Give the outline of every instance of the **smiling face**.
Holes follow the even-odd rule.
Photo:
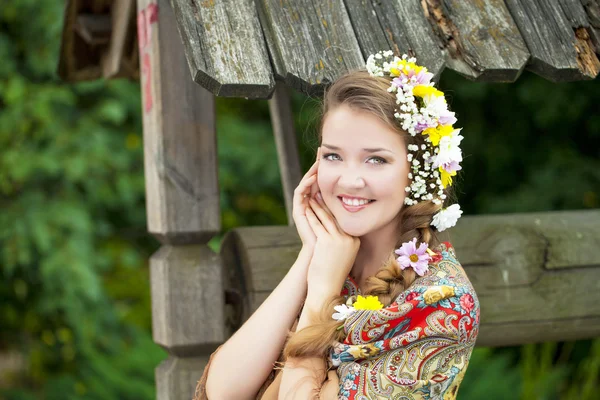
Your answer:
[[[347,234],[358,237],[383,228],[396,228],[397,216],[403,205],[405,194],[405,188],[409,183],[408,175],[409,171],[406,146],[401,135],[393,130],[373,114],[353,109],[344,104],[328,112],[322,128],[321,157],[318,169],[317,180],[324,202],[331,211],[341,227]]]

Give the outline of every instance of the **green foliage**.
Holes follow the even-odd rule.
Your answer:
[[[449,102],[458,119],[456,126],[462,127],[465,140],[461,143],[464,158],[462,175],[459,179],[459,202],[467,214],[544,211],[567,209],[598,208],[600,204],[600,149],[596,144],[600,138],[600,118],[596,109],[600,99],[599,81],[586,81],[567,83],[552,83],[527,71],[513,84],[484,84],[470,82],[449,71],[443,74],[440,85],[450,98]]]
[[[18,349],[25,355],[26,373],[11,377],[13,389],[2,394],[8,398],[30,398],[43,393],[44,398],[150,399],[154,397],[153,368],[166,354],[150,340],[149,291],[147,258],[157,245],[145,234],[144,184],[143,180],[139,86],[132,82],[95,82],[67,86],[55,76],[62,18],[62,4],[54,2],[12,1],[0,7],[0,56],[4,60],[0,65],[0,215],[0,349]]]

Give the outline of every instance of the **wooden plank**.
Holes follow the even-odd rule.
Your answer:
[[[195,81],[215,95],[226,97],[269,98],[274,88],[275,84],[264,39],[261,32],[256,10],[252,0],[171,0],[192,76]]]
[[[597,76],[600,69],[600,61],[597,56],[600,52],[600,48],[598,48],[598,31],[592,25],[587,12],[580,0],[559,0],[562,9],[566,17],[575,33],[575,48],[577,55],[577,60],[579,67],[595,77]],[[599,3],[595,3],[596,9],[600,8]]]
[[[390,38],[391,34],[387,34],[381,25],[372,0],[344,0],[346,7],[356,37],[358,41],[364,58],[367,59],[370,54],[373,54],[381,50],[391,50],[400,52],[400,49],[407,49],[411,46],[405,41],[403,36]],[[394,45],[398,43],[398,50]]]
[[[451,242],[455,247],[458,259],[465,269],[478,294],[482,309],[482,327],[478,341],[480,346],[500,346],[554,340],[572,340],[600,336],[600,253],[592,250],[600,247],[600,210],[475,216],[462,217],[456,227],[450,230]],[[244,317],[248,317],[278,284],[296,259],[301,244],[294,227],[253,227],[234,230],[227,235],[221,249],[222,256],[235,251],[238,255],[238,280],[246,283],[246,293]],[[277,230],[283,239],[277,242]],[[230,235],[236,237],[235,241],[227,240]]]
[[[171,244],[204,243],[220,231],[220,214],[216,151],[215,107],[213,95],[205,89],[193,83],[189,77],[185,56],[172,11],[167,0],[138,0],[138,33],[140,48],[140,63],[143,106],[144,152],[148,230],[162,242]]]
[[[567,18],[559,0],[532,1],[528,0],[506,0],[507,5],[528,47],[531,57],[527,68],[552,81],[568,81],[590,79],[595,78],[600,70],[600,62],[594,52],[586,26],[573,26]],[[575,1],[563,2],[573,9],[578,8],[582,9],[581,3]],[[579,11],[572,11],[569,15],[575,15]]]
[[[350,70],[364,68],[365,62],[348,16],[343,0],[333,0],[325,2],[317,0],[257,0],[257,6],[261,23],[268,45],[275,72],[288,86],[305,93],[316,96],[322,95],[325,86]]]
[[[302,177],[301,169],[294,125],[294,117],[291,105],[289,90],[282,81],[278,81],[273,96],[269,101],[269,106],[270,114],[277,150],[279,167],[284,195],[288,225],[295,225],[292,214],[293,208],[293,192],[298,185]]]
[[[600,2],[597,0],[580,0],[583,6],[589,22],[590,23],[589,34],[595,49],[596,54],[600,55]]]
[[[102,68],[103,76],[106,80],[117,76],[120,72],[124,60],[127,41],[131,39],[131,35],[136,30],[131,27],[135,25],[135,20],[136,0],[115,0],[111,12],[112,26],[109,47],[104,56],[102,62]]]
[[[523,39],[503,0],[490,0],[486,1],[476,0],[455,1],[445,0],[427,0],[423,2],[427,17],[447,51],[446,65],[450,68],[470,79],[478,81],[511,82],[515,81],[524,69],[530,55]]]
[[[444,57],[437,40],[425,16],[420,0],[389,1],[367,0],[345,0],[352,23],[364,55],[365,59],[370,55],[379,51],[390,49],[399,56],[405,53],[416,57],[419,64],[427,67],[429,71],[435,75],[434,79],[438,79],[444,68]]]

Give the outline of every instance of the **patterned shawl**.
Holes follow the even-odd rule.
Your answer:
[[[438,399],[442,400],[455,399],[460,384],[466,371],[479,329],[480,311],[479,302],[472,285],[458,262],[453,247],[445,241],[437,249],[438,254],[429,266],[429,270],[423,277],[419,276],[410,287],[399,295],[393,303],[379,310],[358,310],[344,321],[344,330],[347,335],[343,342],[336,342],[329,356],[329,367],[336,367],[340,385],[338,400],[387,399]],[[361,294],[355,282],[349,276],[340,294],[347,298]]]

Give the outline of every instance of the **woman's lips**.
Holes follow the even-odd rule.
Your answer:
[[[363,204],[364,205],[352,206],[348,205],[344,203],[341,197],[338,197],[339,200],[344,208],[345,209],[349,212],[353,212],[351,213],[357,212],[365,208],[374,202],[376,200],[370,200],[369,203]]]

